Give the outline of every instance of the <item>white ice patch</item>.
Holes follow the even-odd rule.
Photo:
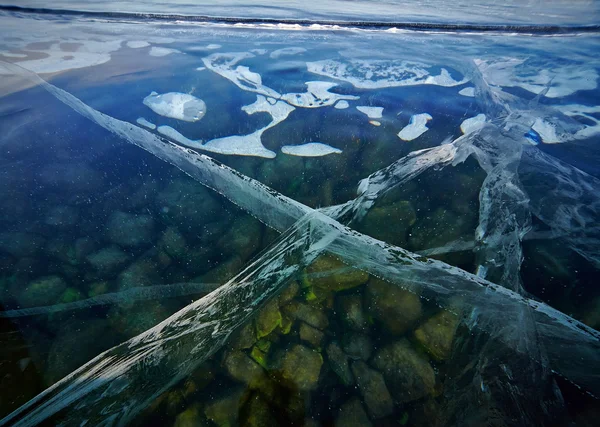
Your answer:
[[[270,55],[270,58],[275,59],[276,59],[282,56],[290,56],[295,55],[306,52],[306,49],[301,47],[286,47],[288,48],[284,48],[273,51]]]
[[[432,120],[432,116],[426,113],[420,113],[412,116],[408,125],[401,130],[397,135],[401,139],[405,141],[410,141],[415,139],[420,136],[424,133],[429,129],[426,125],[429,120]]]
[[[269,51],[266,49],[251,49],[250,52],[256,55],[264,55]]]
[[[0,55],[1,55],[8,58],[25,58],[28,56],[25,54],[19,53],[15,53],[3,51],[0,51]]]
[[[374,126],[378,126],[377,127],[381,126],[381,122],[380,122],[376,120],[369,120],[369,123]]]
[[[220,49],[222,46],[218,44],[210,44],[206,46],[206,49],[213,50]]]
[[[199,149],[210,152],[228,155],[253,156],[267,158],[273,158],[277,155],[272,151],[267,149],[263,146],[261,138],[264,132],[272,127],[285,120],[288,116],[295,108],[281,101],[271,104],[264,96],[258,95],[256,102],[241,108],[249,115],[262,112],[270,114],[273,120],[266,126],[248,135],[236,135],[213,139],[205,143],[200,140],[193,140],[189,139],[174,129],[168,126],[161,126],[157,130],[164,135],[186,146]]]
[[[161,57],[176,53],[181,53],[179,50],[170,48],[160,47],[153,46],[150,50],[149,54],[152,56],[157,57]]]
[[[553,124],[541,118],[537,118],[533,124],[532,129],[536,131],[540,135],[542,142],[550,144],[565,142],[557,135],[556,128]]]
[[[254,57],[253,53],[247,52],[240,52],[238,53],[214,53],[202,59],[206,67],[212,71],[231,81],[242,90],[253,92],[268,97],[279,99],[281,95],[272,89],[262,84],[262,80],[260,75],[249,70],[249,68],[244,66],[237,66],[234,70],[233,67],[243,60]]]
[[[356,109],[367,116],[370,119],[378,119],[382,118],[383,109],[385,108],[381,107],[360,106],[356,106]]]
[[[19,61],[15,63],[22,67],[37,73],[53,73],[99,65],[110,61],[111,57],[110,53],[114,52],[120,49],[122,43],[120,40],[104,41],[91,41],[87,40],[72,42],[78,44],[75,48],[68,51],[61,49],[60,42],[52,43],[48,49],[34,49],[24,48],[27,52],[40,53],[47,55],[43,58]]]
[[[346,62],[331,60],[324,60],[307,63],[308,72],[348,82],[360,89],[376,89],[390,87],[409,86],[427,84],[445,86],[454,86],[466,83],[468,79],[455,80],[444,67],[438,75],[432,75],[431,67],[421,63],[396,60],[350,60]]]
[[[202,71],[206,70],[206,67],[198,67],[197,66],[196,71]]]
[[[313,81],[309,82],[306,82],[307,88],[307,92],[303,93],[288,93],[281,96],[281,99],[296,107],[311,108],[316,108],[333,105],[340,100],[356,100],[360,98],[357,96],[336,94],[329,92],[329,89],[337,85],[336,83],[319,81]]]
[[[473,87],[468,87],[464,88],[458,92],[460,96],[461,95],[467,97],[474,97],[475,95],[475,88]]]
[[[600,113],[600,106],[589,106],[574,104],[558,106],[556,108],[566,115],[575,119],[579,116],[594,124],[585,124],[583,129],[576,132],[574,136],[575,139],[586,139],[600,134],[600,119],[598,118]]]
[[[150,46],[150,45],[151,44],[146,41],[129,41],[125,44],[127,44],[127,47],[136,49],[140,48],[144,48]]]
[[[339,109],[345,109],[349,108],[349,104],[348,102],[344,100],[339,100],[334,106],[334,108]]]
[[[195,122],[203,118],[206,112],[206,104],[200,99],[188,94],[173,92],[162,94],[153,92],[144,99],[143,103],[150,108],[156,113],[163,116],[177,119],[189,122]]]
[[[144,118],[142,117],[141,117],[136,120],[136,121],[138,124],[152,130],[156,129],[156,125],[150,122]]]
[[[484,126],[486,119],[486,114],[478,114],[477,116],[466,119],[461,123],[460,128],[463,134],[468,134],[478,130]]]
[[[290,155],[304,157],[318,157],[325,156],[331,154],[338,154],[342,153],[342,150],[329,146],[329,145],[317,142],[308,143],[299,145],[287,145],[282,147],[281,150],[284,153]]]
[[[511,58],[501,58],[499,59],[476,59],[475,63],[483,75],[486,82],[491,85],[501,87],[519,87],[536,94],[541,92],[549,86],[549,89],[545,96],[554,98],[567,96],[581,90],[592,90],[597,88],[598,72],[593,68],[577,64],[563,65],[556,65],[549,63],[543,66],[539,64],[529,64],[527,59]]]

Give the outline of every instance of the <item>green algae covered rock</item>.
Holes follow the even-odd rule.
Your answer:
[[[324,338],[325,334],[321,331],[303,322],[300,324],[299,333],[300,339],[308,343],[313,347],[317,349],[321,349],[321,344]]]
[[[223,363],[228,375],[235,380],[248,385],[255,385],[264,380],[266,374],[263,368],[257,363],[244,353],[240,351],[233,351],[226,356]]]
[[[395,335],[403,335],[416,325],[422,315],[422,305],[419,297],[413,293],[402,289],[394,284],[372,277],[366,289],[366,297],[368,310],[374,318],[381,322],[388,331]]]
[[[372,363],[375,368],[382,372],[390,391],[396,402],[400,403],[404,403],[416,400],[431,394],[434,392],[435,380],[435,375],[433,370],[428,361],[416,351],[406,339],[401,340],[387,346],[378,351],[372,359]]]
[[[364,311],[362,299],[360,295],[346,295],[338,297],[337,308],[336,312],[345,327],[357,331],[362,332],[369,328],[369,321]]]
[[[267,336],[282,324],[282,315],[279,309],[278,300],[271,300],[260,309],[259,313],[254,322],[255,326],[257,339]]]
[[[337,374],[343,385],[348,386],[352,385],[354,382],[354,378],[349,364],[348,357],[342,350],[338,343],[332,342],[327,346],[326,352],[330,367],[336,375]]]
[[[74,302],[80,300],[84,298],[83,294],[78,290],[74,288],[67,288],[60,298],[59,303],[69,303]]]
[[[335,421],[334,426],[337,427],[370,427],[372,424],[366,413],[360,400],[356,397],[353,397],[343,404]]]
[[[198,404],[196,404],[189,407],[184,411],[179,414],[176,418],[173,427],[190,427],[209,426],[208,421],[204,417],[202,413],[201,408]]]
[[[318,258],[305,270],[304,279],[305,286],[311,286],[329,290],[335,292],[353,288],[361,285],[367,282],[368,278],[368,274],[360,270],[348,266],[330,255],[323,255]]]
[[[281,377],[294,385],[296,389],[304,391],[312,390],[316,388],[318,382],[323,361],[322,356],[317,352],[297,343],[283,353],[282,358],[279,364],[280,368]]]
[[[242,404],[245,390],[243,387],[239,387],[232,390],[228,390],[221,395],[206,404],[204,412],[206,418],[210,420],[218,426],[232,426],[237,424],[238,417],[240,408]]]
[[[457,316],[449,312],[444,310],[433,316],[421,325],[414,333],[415,338],[433,358],[439,361],[448,359],[451,353],[454,337],[459,320]]]
[[[358,226],[359,230],[377,239],[399,245],[405,245],[410,227],[416,222],[417,218],[415,210],[410,202],[402,200],[386,206],[376,206],[372,208]]]
[[[252,393],[243,406],[240,413],[240,425],[247,427],[277,427],[281,425],[277,418],[277,412],[269,403],[266,397],[259,393]]]
[[[52,275],[39,278],[32,281],[18,294],[17,298],[20,305],[24,307],[32,307],[56,304],[60,299],[67,288],[66,282],[59,276]]]
[[[180,259],[186,254],[187,250],[187,245],[184,236],[180,233],[176,227],[172,226],[166,229],[162,234],[159,243],[159,247],[164,250],[166,254],[176,259]]]
[[[327,316],[319,309],[313,306],[295,301],[293,301],[283,308],[284,313],[291,318],[294,319],[300,320],[318,329],[326,329],[329,323]]]

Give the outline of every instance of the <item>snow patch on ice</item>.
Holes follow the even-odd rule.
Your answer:
[[[206,46],[206,49],[213,50],[220,49],[222,46],[218,44],[210,44]]]
[[[307,88],[307,92],[303,93],[288,93],[281,96],[281,99],[296,107],[311,108],[316,108],[333,105],[340,100],[356,100],[360,98],[357,96],[336,94],[328,91],[333,87],[338,85],[332,82],[314,81],[310,82],[306,82]]]
[[[475,88],[473,87],[468,87],[464,88],[458,92],[459,94],[460,95],[468,97],[474,97],[475,95]]]
[[[3,51],[0,51],[0,55],[1,55],[8,58],[25,58],[28,56],[25,54],[19,53],[15,53]]]
[[[367,116],[370,119],[378,119],[382,118],[383,107],[358,106],[356,106],[356,109]]]
[[[150,122],[144,118],[142,117],[141,117],[136,120],[136,121],[138,124],[152,130],[156,129],[156,125]]]
[[[415,139],[420,136],[424,133],[429,129],[426,125],[429,120],[432,120],[432,116],[426,113],[420,113],[412,116],[408,125],[406,126],[397,134],[399,138],[405,141],[410,141]]]
[[[290,56],[295,55],[306,52],[306,49],[301,47],[288,47],[286,48],[278,49],[270,53],[270,58],[275,59],[276,59],[282,56]]]
[[[466,119],[461,123],[460,128],[463,134],[468,134],[478,130],[484,126],[486,119],[486,114],[477,114],[479,115]]]
[[[150,108],[156,113],[163,116],[190,122],[196,122],[203,118],[206,112],[206,104],[200,99],[188,94],[173,92],[162,94],[153,92],[144,99],[143,103]]]
[[[308,143],[299,145],[287,145],[282,147],[281,150],[284,153],[290,155],[304,157],[318,157],[325,156],[331,154],[338,154],[342,153],[342,150],[329,146],[329,145],[317,142]]]
[[[564,114],[575,119],[580,116],[594,124],[585,124],[583,129],[576,132],[574,136],[575,139],[586,139],[600,134],[600,106],[588,106],[576,104],[569,104],[555,107]]]
[[[266,49],[251,49],[250,52],[256,55],[264,55],[269,51]]]
[[[334,108],[339,109],[345,109],[349,108],[349,104],[348,102],[344,100],[339,100],[334,106]]]
[[[139,41],[135,40],[133,41],[129,41],[125,44],[127,44],[127,47],[136,49],[140,48],[144,48],[150,46],[150,45],[151,44],[146,41]]]
[[[377,127],[381,126],[381,122],[380,122],[376,120],[369,120],[369,123],[374,126],[378,126]]]
[[[515,58],[502,58],[498,59],[476,59],[475,63],[483,75],[486,82],[492,86],[505,87],[519,87],[536,94],[549,87],[546,97],[554,98],[567,96],[581,90],[592,90],[597,88],[598,73],[595,68],[579,64],[563,64],[557,65],[550,63],[543,65],[532,63],[525,59]]]
[[[414,85],[427,84],[445,86],[454,86],[466,83],[469,79],[454,80],[446,68],[441,68],[439,75],[432,75],[433,71],[425,64],[415,62],[395,60],[351,60],[344,62],[333,60],[321,60],[307,63],[308,72],[348,82],[360,89],[376,89],[390,87],[410,86]]]
[[[179,50],[170,48],[161,47],[153,46],[150,50],[149,54],[154,57],[161,57],[176,53],[181,53]]]

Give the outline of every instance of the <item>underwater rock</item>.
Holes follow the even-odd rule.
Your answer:
[[[239,412],[245,392],[244,388],[240,387],[231,390],[227,390],[221,395],[206,404],[204,413],[207,418],[219,426],[230,426],[237,425],[237,423]]]
[[[238,350],[249,349],[254,345],[257,340],[255,332],[254,324],[252,322],[248,322],[231,336],[233,337],[228,341],[230,350]]]
[[[340,407],[340,411],[335,421],[334,426],[337,427],[370,427],[372,424],[365,411],[361,402],[357,397],[352,397]]]
[[[325,336],[323,332],[303,322],[300,324],[299,333],[300,339],[312,345],[314,348],[319,349],[321,348],[321,344]]]
[[[419,297],[413,293],[402,289],[398,286],[373,277],[372,276],[366,289],[366,304],[369,311],[376,319],[380,321],[387,330],[396,335],[402,335],[411,329],[422,316],[422,305]]]
[[[409,243],[410,247],[414,249],[425,249],[438,247],[462,237],[472,238],[474,232],[475,226],[471,227],[471,216],[458,215],[453,212],[440,207],[428,215],[419,219],[410,230]]]
[[[78,238],[75,242],[74,247],[75,254],[75,259],[77,263],[81,263],[85,261],[87,256],[96,250],[97,246],[93,239],[87,237]]]
[[[257,339],[267,336],[282,323],[282,317],[277,300],[271,300],[261,308],[258,315],[255,320],[256,335]]]
[[[97,319],[90,319],[83,321],[73,321],[62,327],[60,331],[53,341],[48,354],[46,368],[44,374],[48,385],[53,383],[59,380],[102,352],[106,350],[120,341],[119,337],[110,329],[109,324],[105,321]]]
[[[293,281],[287,285],[281,292],[278,297],[278,299],[280,306],[284,306],[294,299],[298,292],[300,288],[296,281]]]
[[[266,374],[263,368],[244,353],[240,351],[231,351],[225,358],[223,363],[226,370],[230,377],[242,383],[249,385],[256,385],[265,380]]]
[[[202,283],[215,283],[224,284],[233,277],[238,274],[243,265],[241,258],[237,256],[233,256],[207,272],[194,281]]]
[[[455,334],[459,321],[457,316],[447,311],[443,310],[430,318],[414,331],[414,338],[419,342],[432,357],[437,360],[443,360],[448,359],[450,355]]]
[[[73,247],[72,241],[61,237],[57,237],[46,242],[44,249],[45,254],[49,257],[54,258],[64,263],[71,265],[77,265],[76,252],[74,245]]]
[[[189,179],[190,180],[176,180],[170,181],[163,191],[158,194],[155,200],[156,207],[162,218],[169,224],[177,225],[178,229],[187,236],[188,234],[198,236],[204,235],[206,225],[212,222],[222,220],[222,207],[209,190],[200,184]]]
[[[170,256],[176,259],[182,258],[185,254],[187,250],[187,245],[184,237],[175,226],[169,227],[163,232],[159,241],[159,247],[163,250]]]
[[[178,415],[175,420],[173,427],[187,427],[210,426],[209,422],[205,419],[201,411],[201,406],[197,404],[194,404]]]
[[[370,358],[373,348],[373,346],[369,335],[362,333],[348,333],[343,335],[342,344],[343,351],[352,359],[358,360],[358,359],[366,361]]]
[[[45,218],[44,223],[51,226],[62,228],[67,228],[72,226],[76,224],[79,218],[79,212],[76,208],[69,206],[57,206],[51,209],[50,209]]]
[[[159,272],[156,266],[156,262],[151,259],[139,259],[133,263],[126,269],[119,274],[117,278],[118,290],[126,290],[134,287],[156,285],[160,284],[162,280],[161,280]]]
[[[387,384],[396,402],[403,403],[419,399],[433,393],[435,384],[435,375],[433,370],[428,361],[415,350],[406,338],[380,349],[373,358],[372,362],[373,366],[383,373]]]
[[[124,247],[137,247],[150,244],[153,240],[154,228],[154,219],[148,215],[140,215],[117,211],[112,214],[109,219],[106,226],[107,230],[107,234],[110,241]]]
[[[45,243],[45,239],[43,237],[36,234],[21,232],[4,232],[0,234],[0,250],[9,254],[17,258],[31,257],[36,255],[43,247]]]
[[[128,338],[135,336],[147,330],[156,325],[171,315],[173,312],[168,310],[157,301],[146,301],[142,304],[138,304],[132,307],[131,303],[114,306],[109,310],[107,317],[112,328]]]
[[[247,427],[277,427],[281,425],[276,416],[276,412],[269,404],[266,398],[261,393],[255,392],[250,396],[241,409],[240,414],[240,425]]]
[[[339,291],[353,288],[361,285],[367,282],[369,275],[361,270],[350,267],[338,260],[334,257],[329,255],[322,255],[315,260],[311,265],[306,268],[304,277],[305,283],[309,286],[314,286],[333,291]]]
[[[94,282],[89,285],[88,284],[88,289],[87,296],[90,298],[103,294],[104,294],[110,291],[109,283],[105,281],[100,281],[98,282]]]
[[[227,233],[220,238],[217,243],[217,247],[221,249],[224,254],[236,255],[240,257],[243,262],[247,261],[253,253],[255,253],[260,246],[262,238],[262,227],[259,221],[252,217],[248,216],[244,216],[236,218]]]
[[[408,231],[412,225],[416,222],[417,218],[413,205],[408,201],[401,200],[386,206],[376,206],[372,208],[358,226],[361,231],[377,239],[390,243],[401,245],[406,244]]]
[[[312,306],[295,301],[293,301],[284,307],[283,308],[284,313],[288,315],[292,318],[300,320],[318,329],[324,330],[329,324],[327,316],[321,311],[319,309]]]
[[[344,295],[338,297],[338,308],[336,312],[345,326],[356,331],[364,331],[369,328],[369,324],[364,312],[362,299],[360,295]]]
[[[74,288],[71,287],[66,289],[64,293],[61,296],[58,302],[62,304],[65,303],[69,303],[84,299],[84,297],[82,293],[78,290]]]
[[[103,278],[108,278],[114,276],[124,264],[125,264],[132,258],[116,245],[112,245],[89,255],[86,258],[95,270],[98,275]]]
[[[370,368],[362,361],[357,361],[352,363],[352,371],[356,380],[359,389],[369,412],[374,419],[381,418],[391,414],[393,411],[394,404],[391,396],[387,388],[382,374]]]
[[[20,293],[17,294],[17,300],[22,307],[35,307],[56,304],[67,287],[66,283],[60,276],[46,276],[34,280],[25,286]]]
[[[323,361],[322,356],[317,352],[297,343],[283,353],[283,357],[279,364],[282,378],[289,381],[299,390],[306,391],[315,389],[318,382]]]
[[[354,382],[354,378],[351,370],[349,364],[348,357],[342,350],[338,343],[332,342],[327,347],[326,351],[331,369],[337,374],[341,381],[343,385],[348,386],[352,385]]]
[[[92,193],[104,185],[102,176],[99,172],[85,164],[69,162],[70,163],[47,163],[39,172],[39,179],[41,184],[49,186],[58,189],[65,194],[80,193]]]

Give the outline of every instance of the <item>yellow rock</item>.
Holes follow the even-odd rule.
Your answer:
[[[453,342],[456,330],[459,320],[457,316],[449,312],[444,310],[433,316],[420,326],[414,333],[415,338],[435,360],[445,360],[450,356]]]
[[[309,286],[317,287],[333,291],[339,291],[353,288],[361,285],[367,282],[368,278],[368,274],[358,269],[350,267],[330,255],[322,255],[306,268],[304,276],[304,283]]]

